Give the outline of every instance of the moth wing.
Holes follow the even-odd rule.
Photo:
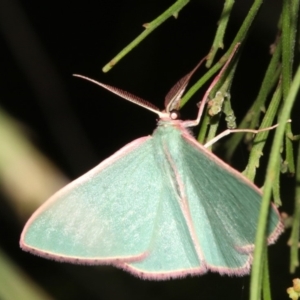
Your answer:
[[[52,258],[56,260],[90,264],[116,264],[123,261],[134,261],[142,258],[149,246],[155,223],[156,215],[162,188],[162,177],[159,167],[154,160],[152,137],[145,137],[134,141],[124,147],[90,171],[56,193],[32,215],[24,228],[21,238],[20,245],[25,250],[47,258]]]
[[[181,140],[182,158],[178,163],[178,172],[183,181],[187,198],[192,222],[198,239],[202,254],[208,269],[222,273],[240,275],[249,273],[258,221],[262,195],[260,190],[246,178],[207,150],[201,145],[189,134],[183,132]],[[281,233],[283,229],[279,214],[277,209],[272,203],[270,206],[267,230],[268,244],[273,243]]]
[[[236,171],[208,151],[186,132],[171,128],[168,133],[164,132],[155,135],[155,139],[160,140],[160,144],[157,148],[156,154],[163,158],[161,168],[164,172],[164,183],[170,190],[165,189],[157,216],[156,227],[146,256],[142,260],[119,265],[123,268],[143,278],[160,280],[204,273],[210,270],[225,274],[243,275],[249,273],[251,263],[258,218],[261,202],[261,192],[256,186]],[[281,232],[282,226],[278,212],[274,206],[270,204],[270,214],[268,222],[268,243],[274,242]]]
[[[141,260],[133,262],[121,264],[120,267],[139,277],[146,279],[161,280],[184,277],[188,275],[198,275],[207,272],[205,264],[201,259],[198,252],[197,245],[191,236],[190,231],[181,207],[181,201],[175,193],[175,189],[165,189],[157,215],[156,224],[148,251],[146,256]],[[168,184],[169,188],[172,186]]]
[[[174,163],[169,146],[169,140],[175,141],[174,146],[176,148],[176,134],[172,128],[164,128],[162,127],[157,129],[153,136],[153,140],[155,145],[155,151],[156,161],[160,163],[160,168],[163,173],[163,188],[161,191],[161,200],[157,210],[155,226],[148,250],[144,258],[138,261],[122,263],[118,266],[142,278],[146,279],[163,280],[171,278],[183,277],[192,274],[204,274],[207,270],[205,264],[199,254],[199,246],[196,242],[191,232],[190,224],[188,224],[183,200],[178,190],[178,180],[176,172],[177,165]]]

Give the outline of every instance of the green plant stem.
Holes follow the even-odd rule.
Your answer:
[[[208,141],[209,141],[215,137],[216,135],[220,120],[220,114],[219,114],[215,116],[210,118],[211,120],[208,133],[206,139]],[[206,149],[211,150],[211,146]],[[201,128],[203,127],[202,125]]]
[[[263,273],[263,281],[262,285],[263,293],[263,300],[271,300],[271,296],[270,279],[269,273],[268,258],[268,252],[267,245],[265,245],[264,250],[264,256]]]
[[[252,148],[249,157],[249,161],[246,170],[242,173],[253,182],[256,174],[256,170],[259,166],[259,162],[260,158],[263,154],[263,149],[265,145],[267,138],[269,134],[269,131],[265,131],[258,133],[254,139]],[[269,106],[260,126],[259,130],[260,129],[266,128],[272,125],[275,117],[277,113],[281,98],[282,94],[281,86],[281,82],[280,82],[273,96]]]
[[[282,45],[283,43],[282,52],[282,77],[283,95],[284,99],[286,98],[290,87],[291,82],[292,70],[292,65],[293,55],[291,49],[291,37],[291,24],[290,20],[291,16],[290,0],[283,0],[282,19]]]
[[[270,62],[266,72],[259,91],[257,97],[245,116],[239,125],[239,129],[246,128],[252,129],[256,127],[259,119],[261,107],[264,106],[268,96],[270,92],[278,80],[281,70],[280,66],[278,68],[281,52],[281,45],[280,40],[270,61]],[[226,155],[226,159],[230,160],[237,146],[243,138],[245,134],[240,134],[238,135],[232,135],[225,144],[226,150],[227,148]]]
[[[261,208],[259,216],[257,232],[255,242],[254,258],[251,275],[250,292],[250,300],[256,300],[260,299],[260,284],[262,277],[261,266],[263,262],[263,254],[265,243],[266,228],[270,203],[270,199],[272,190],[272,186],[274,178],[274,171],[278,163],[279,158],[278,153],[279,153],[286,125],[300,85],[300,66],[299,66],[291,86],[290,90],[282,108],[281,114],[279,118],[279,125],[275,132],[274,141],[271,150],[270,157],[267,169]]]
[[[291,250],[290,251],[291,256],[290,259],[290,273],[294,273],[296,268],[299,266],[299,261],[298,257],[299,253],[299,237],[300,215],[300,143],[298,143],[297,167],[296,178],[295,202],[295,204],[293,216],[292,227],[290,239]]]
[[[226,0],[224,3],[224,7],[219,21],[218,23],[218,27],[212,46],[210,51],[207,57],[206,67],[209,69],[217,52],[219,48],[223,49],[224,47],[223,39],[227,26],[229,19],[235,0]]]
[[[292,74],[292,70],[294,55],[293,53],[297,29],[297,25],[299,5],[299,0],[283,0],[282,19],[282,41],[283,45],[282,54],[282,71],[283,93],[283,99],[285,100],[287,96],[291,83]],[[288,169],[291,174],[295,174],[295,169],[293,149],[292,140],[288,137],[293,135],[291,129],[291,125],[286,126],[286,133],[285,146],[286,156],[285,160],[288,166]]]
[[[237,43],[243,42],[246,38],[250,27],[254,19],[257,14],[259,9],[262,4],[262,0],[256,0],[251,7],[244,21],[234,39],[231,45],[227,51],[213,67],[206,72],[187,92],[184,96],[181,101],[181,107],[185,105],[187,102],[194,94],[199,89],[222,67],[229,57]],[[241,51],[241,49],[238,50]]]
[[[108,63],[104,66],[102,70],[103,72],[107,72],[114,66],[126,55],[134,48],[153,31],[165,21],[172,16],[177,16],[179,11],[186,5],[188,4],[190,0],[177,0],[175,3],[159,16],[154,20],[144,25],[145,29],[142,33],[138,36],[129,44],[122,50]]]
[[[210,121],[210,117],[207,112],[207,106],[206,109],[204,111],[203,116],[201,120],[201,126],[198,134],[197,139],[200,144],[204,144],[205,142],[206,135],[208,126],[209,126]]]
[[[281,164],[279,161],[276,169],[274,169],[274,179],[272,189],[273,199],[272,199],[275,204],[275,205],[279,206],[283,205],[282,204],[280,193],[280,180],[281,168]]]

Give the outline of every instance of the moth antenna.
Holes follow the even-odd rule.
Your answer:
[[[105,84],[102,83],[88,77],[81,75],[77,74],[73,74],[74,77],[82,78],[83,79],[91,82],[102,87],[111,92],[119,96],[124,99],[129,101],[157,114],[159,117],[163,117],[166,115],[158,109],[156,106],[149,102],[141,98],[121,89]]]
[[[169,112],[173,110],[179,110],[180,103],[181,97],[185,90],[187,85],[188,85],[189,81],[192,76],[201,65],[207,57],[206,55],[194,68],[194,69],[178,81],[170,90],[167,94],[165,98],[165,106],[166,112]]]

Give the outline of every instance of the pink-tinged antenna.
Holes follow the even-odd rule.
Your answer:
[[[157,114],[160,118],[164,118],[166,117],[166,113],[160,111],[156,106],[149,102],[141,98],[121,89],[99,82],[88,77],[77,74],[73,74],[73,76],[81,78],[96,84],[108,90],[124,99],[136,104],[149,110]]]
[[[194,120],[190,120],[184,121],[184,126],[187,127],[191,127],[196,126],[199,124],[207,99],[209,95],[209,94],[216,84],[227,68],[233,57],[240,45],[240,43],[238,43],[234,48],[228,59],[224,65],[221,70],[210,85],[209,87],[206,91],[201,101],[198,112],[197,118]]]
[[[202,64],[205,59],[206,61],[207,56],[206,56],[198,63],[194,69],[178,81],[170,90],[167,94],[165,98],[165,109],[168,113],[174,109],[179,110],[181,97],[185,90],[187,85],[188,85],[189,81],[192,76],[201,65]]]

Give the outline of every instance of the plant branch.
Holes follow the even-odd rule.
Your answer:
[[[177,17],[178,13],[183,7],[189,3],[189,0],[177,0],[175,3],[159,16],[154,20],[149,23],[143,25],[146,29],[129,44],[122,50],[108,63],[104,66],[102,70],[103,72],[107,72],[113,67],[126,55],[134,48],[143,40],[153,31],[165,21],[172,16],[173,16]]]

